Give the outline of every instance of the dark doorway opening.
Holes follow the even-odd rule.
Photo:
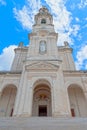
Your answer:
[[[75,112],[73,108],[71,108],[71,113],[72,117],[75,117]]]
[[[13,107],[10,114],[10,117],[12,117],[13,113]]]
[[[39,116],[47,116],[47,106],[40,105],[39,108]]]

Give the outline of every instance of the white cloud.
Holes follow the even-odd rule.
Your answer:
[[[87,22],[87,17],[85,19]]]
[[[80,20],[77,16],[75,19],[78,23]]]
[[[87,28],[87,24],[86,23],[83,27],[83,28]]]
[[[38,11],[41,6],[40,0],[36,1],[38,0],[30,0],[32,1],[28,0],[27,1],[27,5],[24,5],[22,9],[17,9],[16,6],[13,10],[15,17],[22,25],[23,28],[28,30],[31,29],[34,22],[34,16]]]
[[[50,7],[51,8],[51,12],[53,15],[54,19],[54,23],[55,27],[54,25],[56,31],[59,33],[59,37],[58,44],[62,45],[64,41],[68,41],[69,43],[73,43],[73,38],[72,40],[70,36],[72,35],[77,36],[78,32],[80,28],[80,26],[78,25],[73,25],[71,26],[72,17],[71,13],[67,10],[64,4],[65,4],[65,1],[63,0],[50,0],[52,1],[48,0],[45,0]]]
[[[83,34],[79,33],[77,38],[80,42],[82,39],[82,35]]]
[[[6,5],[6,1],[4,0],[0,0],[0,4],[5,6]]]
[[[5,70],[3,69],[8,70],[9,70],[11,66],[14,56],[14,48],[18,47],[15,45],[11,45],[11,46],[4,48],[2,54],[0,54],[0,62],[1,60],[0,65],[0,70]]]
[[[77,60],[76,63],[76,67],[79,71],[80,68],[81,70],[83,66],[83,64],[86,70],[87,66],[87,45],[83,46],[77,53],[77,57],[76,55]],[[86,64],[84,65],[84,63],[86,60]]]
[[[78,5],[79,8],[82,9],[80,8],[85,8],[87,5],[87,0],[81,0],[79,4]]]
[[[79,25],[71,25],[72,17],[71,13],[66,9],[65,5],[65,1],[63,0],[45,0],[46,4],[50,7],[51,14],[53,15],[54,23],[55,27],[54,25],[56,32],[60,33],[59,34],[59,38],[58,43],[60,45],[64,44],[62,43],[67,40],[70,43],[74,42],[73,41],[70,36],[72,35],[77,36],[78,32],[79,28],[80,29]],[[28,30],[31,29],[32,29],[32,25],[34,24],[34,16],[38,11],[41,6],[42,2],[41,4],[40,0],[27,0],[27,4],[22,7],[24,8],[20,9],[17,9],[16,6],[13,10],[15,17],[21,24],[23,28]],[[62,40],[61,38],[62,36]]]
[[[86,69],[87,71],[87,63],[85,67]]]
[[[77,36],[78,32],[80,29],[80,25],[73,25],[73,26],[69,28],[69,33],[73,35],[73,36]]]
[[[14,10],[15,16],[18,21],[22,24],[23,28],[28,30],[29,29],[31,28],[32,24],[30,24],[34,21],[33,20],[32,16],[29,16],[29,12],[26,6],[25,6],[21,9],[23,10],[17,10],[15,7]]]
[[[70,42],[73,40],[71,40],[69,32],[68,32],[70,27],[70,23],[72,18],[70,12],[69,13],[64,5],[64,1],[62,0],[50,0],[52,1],[48,0],[45,0],[47,4],[48,4],[51,9],[51,14],[53,14],[54,23],[55,27],[54,25],[56,32],[60,33],[59,34],[58,41],[58,45],[63,45],[63,42],[66,41]]]
[[[76,4],[74,3],[73,2],[70,6],[71,10],[74,10],[76,8]]]
[[[66,41],[70,42],[72,45],[73,41],[71,38],[70,38],[68,33],[64,33],[60,32],[58,35],[58,45],[60,46],[64,44],[63,42]]]

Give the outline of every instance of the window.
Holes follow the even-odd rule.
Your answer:
[[[41,22],[41,24],[46,24],[46,20],[44,19],[42,19]]]

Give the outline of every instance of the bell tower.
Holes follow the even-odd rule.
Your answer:
[[[54,32],[53,19],[52,15],[51,15],[46,7],[41,7],[43,8],[40,8],[39,12],[36,16],[35,14],[35,23],[33,27],[33,31],[35,32],[39,30],[37,29],[42,30],[46,30],[46,29],[50,32]]]
[[[47,59],[51,60],[54,59],[58,59],[58,53],[57,42],[58,34],[55,32],[53,23],[53,19],[52,15],[51,15],[46,7],[42,7],[41,9],[40,7],[39,13],[36,14],[34,19],[35,21],[35,22],[32,29],[32,33],[30,35],[29,33],[30,45],[28,50],[27,59],[28,60],[32,60],[30,59],[36,60],[44,58],[43,59],[43,60],[47,60]]]

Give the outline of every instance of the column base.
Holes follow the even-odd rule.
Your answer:
[[[30,113],[23,113],[21,114],[13,115],[13,117],[30,117],[33,116],[28,114]]]
[[[56,112],[52,114],[52,117],[65,117],[63,118],[67,117],[71,117],[72,116],[68,113],[64,113]]]

